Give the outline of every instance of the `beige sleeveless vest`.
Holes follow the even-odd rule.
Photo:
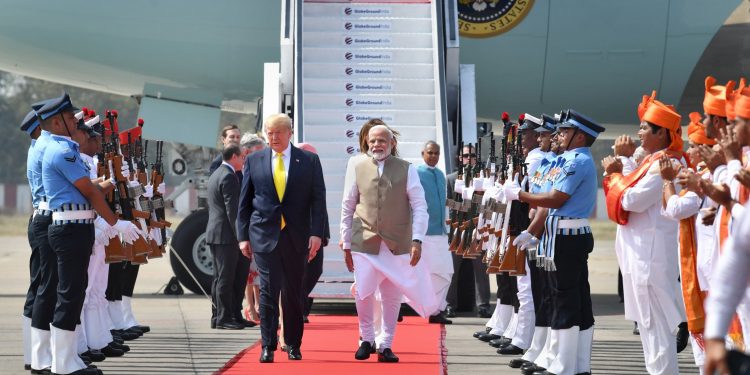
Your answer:
[[[412,238],[412,216],[407,191],[407,184],[409,163],[391,155],[384,162],[383,173],[379,177],[377,162],[371,158],[361,161],[355,166],[356,176],[356,182],[359,192],[359,200],[353,216],[351,245],[352,251],[370,254],[378,254],[382,240],[395,255],[409,254],[411,248]]]

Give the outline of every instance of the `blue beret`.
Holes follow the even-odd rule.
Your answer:
[[[75,107],[74,107],[67,92],[60,96],[60,97],[49,99],[37,112],[41,120],[46,120],[54,115],[68,111],[75,112],[79,110]]]
[[[568,109],[566,119],[558,125],[558,128],[576,128],[590,135],[595,138],[601,133],[605,131],[605,128],[599,125],[593,120],[580,113],[579,113],[572,109]]]

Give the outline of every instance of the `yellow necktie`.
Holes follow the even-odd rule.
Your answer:
[[[283,160],[283,155],[280,153],[276,153],[276,162],[274,170],[273,177],[274,182],[278,197],[280,202],[282,201],[284,195],[286,182],[286,177],[284,165]],[[281,229],[285,228],[285,220],[282,214],[281,221]]]

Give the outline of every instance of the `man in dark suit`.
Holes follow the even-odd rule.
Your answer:
[[[288,348],[288,358],[294,360],[301,359],[300,348],[303,330],[303,276],[306,263],[318,253],[324,233],[326,204],[325,199],[325,187],[320,161],[317,155],[291,146],[292,128],[291,118],[283,114],[269,116],[263,125],[270,148],[251,154],[245,161],[238,222],[238,236],[242,252],[247,256],[252,256],[257,265],[261,282],[260,306],[262,349],[260,362],[272,362],[278,342],[277,335],[280,291],[283,305],[284,338]]]
[[[208,184],[208,197],[209,217],[206,233],[206,241],[209,245],[213,255],[214,267],[214,278],[212,286],[212,328],[225,329],[243,329],[246,324],[237,320],[237,289],[239,289],[240,305],[249,269],[250,259],[241,254],[237,238],[236,222],[239,203],[240,181],[234,172],[241,168],[244,160],[238,145],[230,145],[222,151],[223,162],[210,176]]]

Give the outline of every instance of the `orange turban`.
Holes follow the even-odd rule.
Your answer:
[[[639,121],[643,121],[643,116],[646,111],[647,107],[655,100],[656,95],[656,91],[652,90],[651,96],[644,95],[643,94],[642,101],[638,106],[638,115]]]
[[[746,120],[750,120],[750,87],[745,87],[737,96],[735,103],[735,107],[736,117],[740,117]]]
[[[715,85],[716,80],[713,76],[708,76],[705,81],[705,94],[703,104],[704,112],[709,115],[713,115],[723,117],[727,117],[726,108],[726,87],[719,85]]]
[[[666,105],[656,100],[655,100],[648,105],[645,112],[644,112],[642,120],[667,129],[669,132],[672,143],[668,147],[668,149],[677,152],[682,152],[683,146],[680,123],[681,117],[674,109],[674,107],[670,105]]]
[[[688,139],[695,144],[708,145],[712,145],[716,144],[716,141],[707,137],[705,132],[705,128],[702,122],[701,114],[697,112],[693,112],[689,114],[690,120],[687,130],[688,135]]]
[[[734,89],[734,81],[727,82],[726,94],[727,100],[726,109],[727,107],[727,119],[734,120],[735,115],[735,111],[734,109],[737,98],[745,87],[745,79],[740,77],[740,84],[737,88],[737,90]]]

